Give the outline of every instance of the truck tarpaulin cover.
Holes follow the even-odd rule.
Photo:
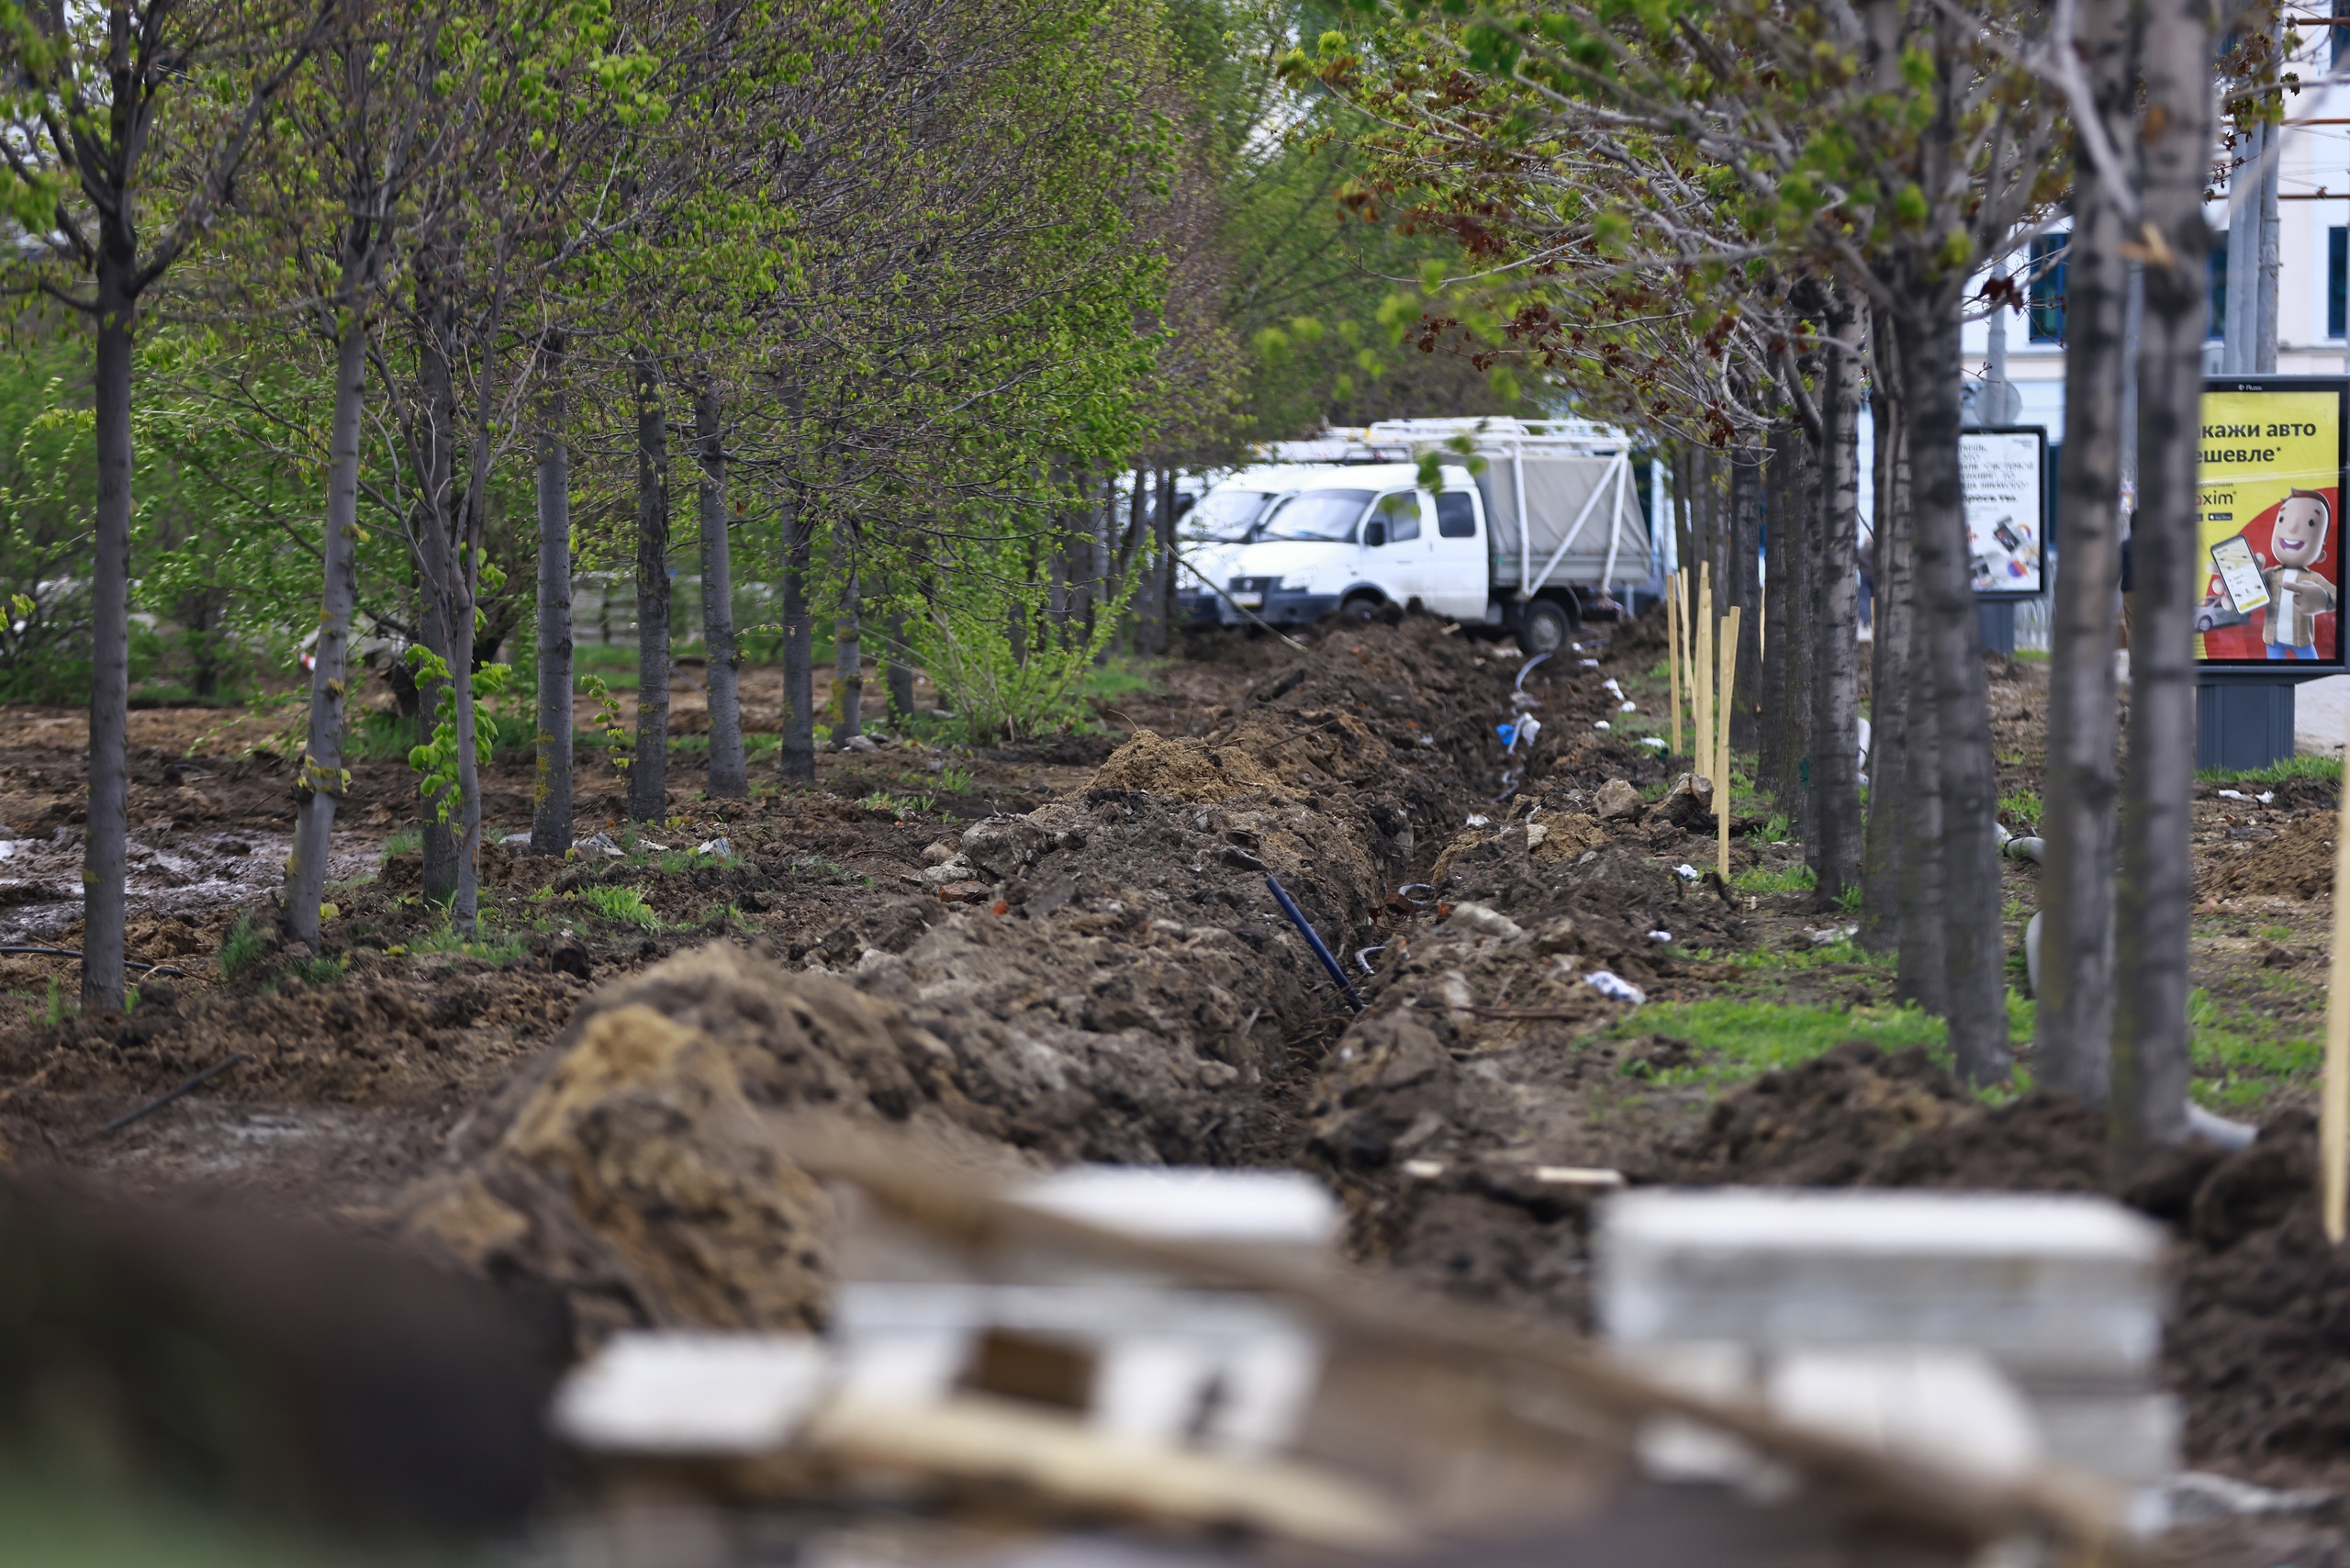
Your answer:
[[[2341,661],[2340,593],[2342,585],[2340,529],[2344,385],[2252,387],[2232,385],[2207,389],[2202,401],[2199,543],[2204,588],[2197,617],[2199,661],[2220,665],[2297,662],[2333,665]]]
[[[1551,575],[1572,580],[1596,581],[1608,560],[1611,536],[1620,521],[1612,581],[1639,581],[1650,576],[1650,548],[1639,499],[1622,458],[1610,454],[1558,454],[1531,450],[1523,458],[1524,496],[1532,521],[1529,539],[1520,545],[1516,461],[1504,446],[1482,450],[1486,465],[1477,477],[1490,526],[1495,582],[1516,584],[1523,555],[1530,553],[1532,572],[1539,574],[1563,540],[1573,541]]]

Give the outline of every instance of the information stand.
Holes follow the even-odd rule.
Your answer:
[[[2253,770],[2294,755],[2294,689],[2301,680],[2343,672],[2340,511],[2349,431],[2350,378],[2267,375],[2212,378],[2204,389],[2199,456],[2199,545],[2205,574],[2197,613],[2198,767]]]
[[[2015,649],[2016,605],[2043,594],[2046,583],[2046,431],[2040,426],[1970,428],[1961,432],[1962,493],[1968,537],[1970,578],[1978,602],[1983,643],[1987,651],[2011,655]]]

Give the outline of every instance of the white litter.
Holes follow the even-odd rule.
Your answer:
[[[1618,711],[1622,712],[1638,711],[1637,703],[1628,700],[1621,703]]]
[[[1599,666],[1599,661],[1595,658],[1586,657],[1579,661],[1582,666],[1595,668]]]
[[[723,858],[732,856],[733,852],[730,841],[724,835],[714,837],[697,846],[696,854]]]
[[[2265,804],[2273,802],[2276,797],[2273,791],[2264,791],[2254,797],[2258,801]]]
[[[1661,737],[1653,736],[1639,737],[1640,744],[1651,746],[1662,752],[1669,749],[1667,741]]]
[[[527,845],[531,842],[532,834],[526,831],[503,834],[498,841],[502,846]]]
[[[1656,941],[1670,943],[1673,939],[1672,934],[1668,931],[1662,929],[1653,929],[1647,934],[1650,939]]]
[[[1612,727],[1609,722],[1604,720],[1595,722],[1593,728],[1602,731],[1609,731]]]
[[[1466,819],[1465,825],[1469,827],[1482,827],[1489,824],[1490,819],[1482,814],[1472,814]]]
[[[2250,798],[2242,792],[2229,789],[2221,789],[2215,792],[2221,798],[2243,801]]]
[[[1694,882],[1699,879],[1699,873],[1691,864],[1684,863],[1674,867],[1674,873],[1684,880]]]
[[[1603,683],[1604,689],[1619,698],[1624,695],[1617,678],[1608,678]]]
[[[1857,935],[1859,928],[1857,924],[1847,924],[1807,930],[1804,934],[1815,946],[1827,946],[1850,939]]]
[[[624,857],[624,853],[612,840],[608,834],[599,833],[576,841],[574,847],[576,852],[585,855],[599,852],[612,857]]]
[[[1645,1002],[1645,992],[1609,970],[1600,969],[1584,976],[1584,982],[1608,999],[1638,1006]]]
[[[666,853],[670,846],[643,839],[639,839],[636,848],[652,853]]]

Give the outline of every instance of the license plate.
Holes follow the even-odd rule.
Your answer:
[[[1260,608],[1264,601],[1264,594],[1260,591],[1244,591],[1232,594],[1231,598],[1237,605],[1246,608]]]

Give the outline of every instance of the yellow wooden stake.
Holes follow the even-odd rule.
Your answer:
[[[1709,568],[1701,563],[1693,649],[1694,704],[1695,732],[1692,738],[1692,772],[1705,777],[1713,766],[1712,746],[1716,661],[1713,634],[1713,604]]]
[[[1726,886],[1730,877],[1729,846],[1731,787],[1731,757],[1730,736],[1741,607],[1732,606],[1724,622],[1720,653],[1720,681],[1718,703],[1718,743],[1716,753],[1718,767],[1715,783],[1715,803],[1718,820],[1719,873]]]
[[[2320,1138],[2322,1223],[2329,1240],[2339,1244],[2345,1237],[2345,1208],[2350,1208],[2350,790],[2344,790],[2336,834],[2333,933],[2322,1092]]]
[[[1680,753],[1683,693],[1679,573],[1668,574],[1666,584],[1668,634],[1668,656],[1670,678],[1670,756]]]

